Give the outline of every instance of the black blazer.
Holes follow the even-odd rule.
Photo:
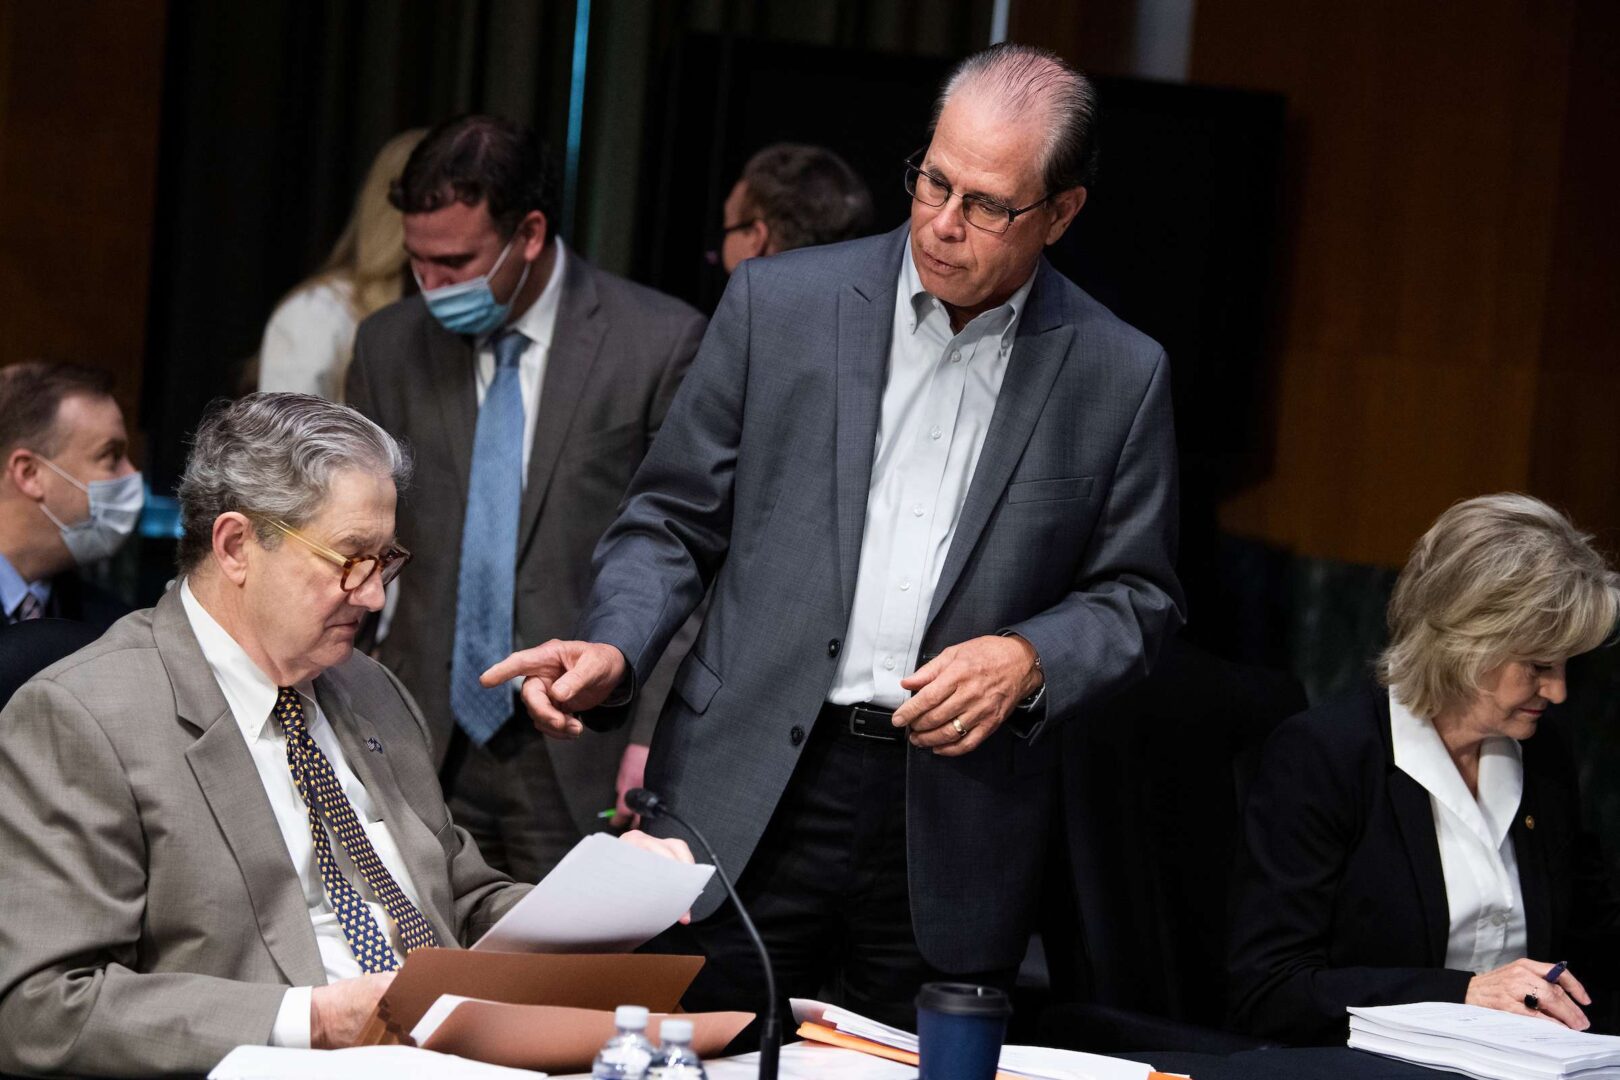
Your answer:
[[[1388,702],[1384,689],[1370,686],[1289,719],[1268,740],[1247,807],[1232,901],[1230,1017],[1233,1026],[1263,1036],[1303,1044],[1343,1043],[1347,1033],[1346,1006],[1464,1000],[1472,972],[1444,969],[1449,913],[1429,794],[1393,763]],[[1553,720],[1544,720],[1537,736],[1523,743],[1524,787],[1519,812],[1511,828],[1521,880],[1530,958],[1568,961],[1600,1006],[1598,986],[1616,984],[1620,910],[1595,842],[1581,830],[1574,765]]]
[[[112,593],[84,579],[74,570],[67,570],[52,578],[51,594],[44,613],[46,617],[85,623],[104,633],[115,622],[133,610],[128,604]]]

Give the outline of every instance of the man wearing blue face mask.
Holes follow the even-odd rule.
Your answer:
[[[121,600],[83,580],[74,570],[92,566],[114,554],[135,528],[143,503],[143,479],[130,460],[123,417],[104,373],[70,364],[28,360],[0,368],[0,623],[14,623],[47,616],[82,621],[104,629],[130,610]]]
[[[705,328],[703,317],[685,304],[597,269],[556,236],[558,194],[550,154],[534,133],[497,117],[472,115],[445,122],[422,139],[393,187],[390,200],[403,214],[404,244],[420,292],[376,313],[360,325],[345,388],[345,400],[412,447],[419,463],[417,479],[399,507],[399,530],[414,539],[412,573],[400,578],[397,606],[376,655],[402,679],[427,715],[450,807],[491,864],[522,880],[536,881],[585,833],[606,825],[601,813],[639,779],[663,694],[649,686],[632,730],[568,745],[549,743],[536,732],[509,687],[483,689],[478,674],[511,651],[572,630],[588,587],[590,555],[652,439]],[[677,644],[660,676],[665,690],[684,651]]]

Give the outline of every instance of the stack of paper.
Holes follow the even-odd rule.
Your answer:
[[[1573,1031],[1551,1020],[1454,1003],[1420,1003],[1395,1006],[1351,1008],[1349,1046],[1421,1065],[1460,1073],[1482,1080],[1620,1080],[1620,1038]]]
[[[916,1065],[919,1045],[916,1035],[821,1002],[798,998],[790,999],[800,1038],[856,1049]],[[1155,1074],[1150,1065],[1124,1059],[1051,1048],[1012,1045],[1002,1047],[997,1073],[1004,1078],[1026,1078],[1030,1080],[1147,1080]]]

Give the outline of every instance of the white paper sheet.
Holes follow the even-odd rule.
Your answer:
[[[685,864],[647,852],[602,833],[584,837],[555,868],[474,945],[473,949],[512,952],[623,952],[632,950],[676,922],[693,904],[713,874],[713,866]]]
[[[1002,1071],[1041,1080],[1146,1080],[1153,1069],[1144,1063],[1100,1055],[1041,1047],[1004,1045],[997,1066]],[[898,1049],[917,1052],[918,1036],[835,1006],[809,999],[792,998],[790,1002],[795,1023],[813,1022]]]
[[[436,1080],[536,1080],[547,1075],[543,1073],[495,1066],[417,1048],[400,1046],[371,1046],[331,1051],[252,1046],[241,1046],[230,1052],[208,1075],[208,1080],[405,1080],[416,1077],[432,1077]]]
[[[1620,1038],[1573,1031],[1549,1020],[1456,1003],[1430,1002],[1393,1006],[1351,1008],[1349,1046],[1416,1063],[1450,1069],[1488,1080],[1544,1080],[1620,1078]]]

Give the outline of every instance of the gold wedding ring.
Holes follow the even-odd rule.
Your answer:
[[[965,736],[966,730],[962,725],[959,718],[953,718],[951,724],[959,738]]]

